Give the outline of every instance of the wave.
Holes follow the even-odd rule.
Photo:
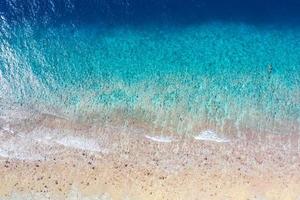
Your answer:
[[[175,140],[170,137],[166,136],[153,136],[145,135],[145,139],[146,138],[152,141],[162,143],[169,143],[174,141]]]
[[[226,143],[230,142],[230,139],[228,139],[225,137],[211,130],[207,130],[200,133],[200,134],[194,137],[197,140],[211,141],[221,143]]]

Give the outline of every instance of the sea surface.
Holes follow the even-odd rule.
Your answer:
[[[74,0],[48,0],[44,1],[6,0],[0,2],[0,128],[7,131],[17,121],[24,118],[29,119],[42,114],[46,114],[74,122],[97,124],[139,124],[162,135],[197,135],[203,127],[216,130],[232,137],[242,137],[244,129],[250,129],[260,134],[287,134],[298,132],[300,119],[300,24],[300,2],[295,0],[281,1],[224,1],[162,0],[158,1],[128,0],[92,0],[88,1]]]

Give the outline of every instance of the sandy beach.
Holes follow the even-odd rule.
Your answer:
[[[276,200],[298,200],[300,196],[300,162],[297,129],[293,133],[283,136],[277,136],[273,134],[265,134],[264,137],[259,137],[250,130],[244,130],[246,136],[242,139],[230,137],[225,140],[216,140],[222,138],[217,134],[210,138],[172,135],[146,135],[144,129],[131,126],[110,126],[102,127],[68,122],[60,118],[46,115],[27,122],[23,124],[19,123],[10,126],[10,129],[2,129],[0,134],[2,143],[10,143],[20,149],[21,155],[11,152],[2,153],[0,164],[0,199],[111,199],[116,200],[131,199],[135,200],[152,199],[178,199],[197,200],[207,199]],[[20,144],[29,145],[26,148]],[[22,132],[26,134],[22,138]]]

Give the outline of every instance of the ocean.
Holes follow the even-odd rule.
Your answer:
[[[300,29],[299,22],[300,16],[297,11],[300,6],[297,1],[277,2],[265,1],[261,3],[253,1],[240,2],[236,1],[223,2],[213,1],[161,1],[157,2],[129,1],[44,1],[7,1],[1,2],[1,32],[0,81],[1,109],[8,110],[13,106],[32,109],[32,112],[48,113],[65,116],[73,120],[109,121],[116,117],[124,123],[129,120],[141,121],[149,126],[166,128],[175,133],[182,134],[194,134],[194,127],[204,122],[213,128],[222,128],[227,123],[259,130],[286,134],[286,123],[298,124],[300,109],[299,87],[300,81]]]

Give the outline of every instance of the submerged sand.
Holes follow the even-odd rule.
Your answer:
[[[216,131],[211,140],[186,135],[182,136],[169,134],[165,135],[148,134],[143,127],[130,125],[122,126],[115,125],[109,126],[97,126],[70,122],[53,116],[44,116],[35,120],[12,124],[9,128],[2,128],[0,136],[2,145],[10,142],[16,149],[9,151],[2,151],[0,158],[0,199],[104,199],[123,200],[164,199],[207,200],[211,199],[220,200],[245,200],[249,199],[264,200],[300,200],[300,163],[298,127],[292,132],[286,135],[258,134],[248,129],[244,129],[244,137],[232,137],[226,136],[226,140],[218,140],[214,137],[223,138]],[[17,154],[18,149],[25,154]]]

